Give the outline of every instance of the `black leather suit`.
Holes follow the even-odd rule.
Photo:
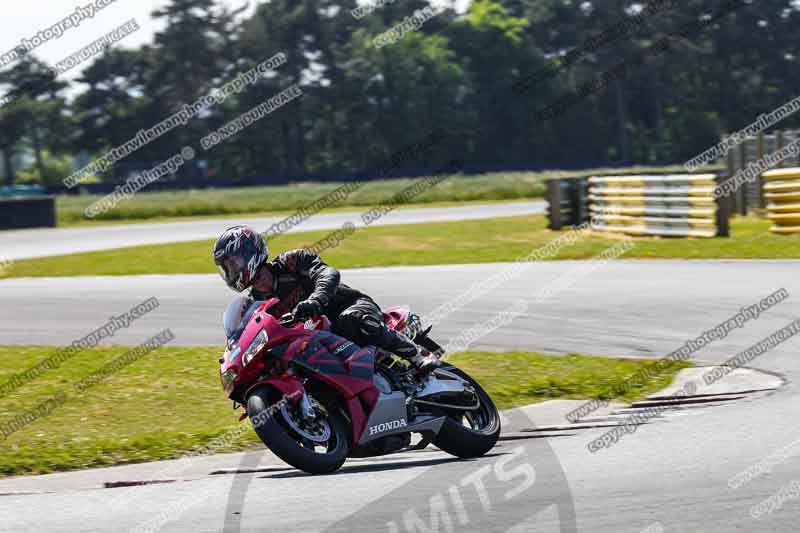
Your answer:
[[[323,313],[331,320],[333,332],[362,346],[372,345],[408,359],[418,354],[418,348],[409,338],[386,327],[380,307],[367,295],[340,282],[340,273],[325,263],[319,256],[304,250],[295,250],[284,253],[261,267],[270,269],[273,277],[272,293],[260,293],[253,289],[251,295],[254,299],[265,300],[271,297],[277,297],[282,301],[269,312],[277,318],[293,310],[299,302],[309,299],[317,301],[323,309]]]

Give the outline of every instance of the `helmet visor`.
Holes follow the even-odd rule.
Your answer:
[[[242,274],[245,269],[245,261],[243,257],[239,256],[226,256],[217,265],[221,276],[228,286],[235,290],[240,291],[239,284]]]

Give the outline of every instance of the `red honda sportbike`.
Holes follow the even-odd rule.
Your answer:
[[[466,458],[484,455],[496,445],[500,431],[500,418],[492,400],[476,381],[453,365],[445,365],[422,377],[404,360],[370,346],[361,347],[330,332],[330,322],[324,315],[301,323],[288,314],[278,319],[268,313],[280,300],[258,301],[239,296],[229,307],[224,316],[228,346],[221,360],[221,381],[226,394],[237,404],[244,405],[256,433],[271,451],[294,467],[314,475],[337,471],[348,457],[367,457],[426,447],[430,443],[455,456]],[[423,331],[419,317],[405,308],[393,308],[384,313],[387,326],[403,332],[429,353],[442,354],[441,348],[428,337],[429,330]],[[421,434],[421,440],[412,445],[412,434]]]

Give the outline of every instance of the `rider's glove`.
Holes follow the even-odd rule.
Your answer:
[[[298,303],[293,312],[294,316],[297,320],[306,320],[318,316],[322,314],[322,307],[316,300],[308,299]]]

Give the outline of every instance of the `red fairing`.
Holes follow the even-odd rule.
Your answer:
[[[315,378],[329,385],[340,393],[345,401],[351,419],[353,442],[357,442],[364,430],[369,416],[377,401],[379,392],[372,381],[344,375],[335,375],[320,373]]]
[[[272,299],[259,307],[250,318],[236,344],[226,351],[222,360],[221,373],[224,379],[226,372],[235,373],[234,380],[225,387],[228,394],[246,387],[241,399],[246,399],[256,386],[269,385],[296,403],[305,392],[305,387],[298,376],[281,372],[268,376],[263,375],[265,370],[290,369],[289,364],[297,365],[306,369],[311,375],[307,378],[324,383],[337,392],[350,416],[353,443],[358,441],[377,402],[380,394],[373,381],[376,348],[372,346],[360,347],[348,340],[330,333],[331,322],[323,316],[287,328],[268,312],[278,303],[278,299]],[[405,328],[409,312],[408,308],[392,308],[385,312],[387,325],[398,330]],[[263,330],[266,334],[266,342],[259,350],[258,357],[252,357],[245,366],[243,355]]]
[[[353,444],[357,443],[364,430],[368,420],[368,416],[357,397],[346,400],[347,407],[351,420],[351,437]]]
[[[370,388],[366,388],[359,394],[360,404],[364,408],[357,417],[355,412],[351,411],[354,441],[356,443],[365,430],[369,417],[372,413],[374,408],[378,401],[381,392],[373,384]]]
[[[249,388],[243,397],[247,398],[252,390],[261,385],[268,385],[273,387],[279,391],[294,403],[297,403],[301,397],[305,392],[303,385],[297,377],[284,375],[279,377],[272,377],[258,381]]]

